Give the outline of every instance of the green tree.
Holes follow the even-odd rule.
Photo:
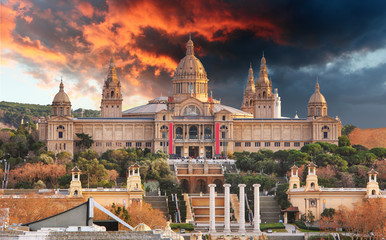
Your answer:
[[[57,158],[58,163],[63,164],[68,162],[72,160],[71,159],[72,155],[68,152],[66,151],[62,151],[64,152],[61,152],[56,155],[56,160]]]
[[[81,149],[89,149],[92,145],[94,142],[92,138],[92,137],[87,134],[83,133],[76,133],[76,136],[81,140],[78,140]]]
[[[325,208],[321,214],[321,217],[324,217],[333,218],[333,217],[335,214],[335,209],[333,208]]]
[[[336,151],[336,153],[342,156],[351,156],[355,154],[356,154],[357,150],[356,149],[349,146],[341,146],[343,147],[338,147]]]
[[[349,124],[345,125],[343,128],[342,126],[341,133],[343,135],[348,136],[356,127],[356,126]]]
[[[288,197],[287,193],[286,193],[289,187],[289,184],[287,183],[282,184],[278,185],[275,197],[275,199],[279,204],[282,210],[286,209],[290,206],[290,202],[288,201]]]
[[[99,161],[95,158],[90,160],[84,159],[86,158],[79,157],[78,160],[78,164],[79,168],[83,171],[81,172],[86,175],[86,179],[84,179],[84,183],[89,183],[90,185],[91,186],[96,187],[100,181],[105,180],[106,180],[108,175],[107,171],[103,165],[99,163]]]
[[[301,151],[306,153],[310,155],[311,156],[315,156],[322,152],[323,151],[321,145],[314,143],[312,144],[308,144],[302,147],[301,150]]]
[[[325,152],[334,153],[337,148],[337,145],[326,142],[316,142],[316,144],[318,144],[322,147]]]
[[[341,147],[347,146],[351,146],[351,143],[349,138],[347,137],[349,136],[343,135],[339,137],[338,138],[338,146]]]
[[[368,151],[368,148],[364,147],[366,146],[360,145],[353,145],[352,147],[356,149],[358,152],[363,151]]]
[[[369,151],[374,154],[380,159],[386,158],[386,148],[378,147],[379,148],[374,148]]]
[[[100,157],[99,156],[99,154],[94,150],[90,149],[86,149],[86,150],[80,153],[79,152],[78,158],[80,157],[89,160],[96,158]]]

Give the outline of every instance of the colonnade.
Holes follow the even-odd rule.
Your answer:
[[[254,204],[253,233],[258,235],[261,234],[260,227],[260,203],[259,192],[260,184],[254,184]],[[230,190],[231,184],[224,184],[224,234],[231,234],[230,221]],[[246,233],[245,224],[245,190],[246,184],[239,184],[239,228],[238,233]],[[216,232],[215,223],[215,190],[216,184],[209,184],[210,192],[210,215],[209,232],[212,234]]]

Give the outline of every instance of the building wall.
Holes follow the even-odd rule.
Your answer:
[[[344,190],[337,190],[333,192],[326,192],[322,191],[318,192],[289,192],[289,200],[293,206],[298,207],[300,214],[306,214],[307,216],[309,209],[316,218],[314,220],[320,219],[320,215],[325,208],[332,208],[337,209],[342,206],[346,207],[352,210],[353,208],[353,203],[359,202],[363,200],[366,196],[366,190],[360,191],[349,191],[348,189]],[[313,200],[315,204],[311,203]]]

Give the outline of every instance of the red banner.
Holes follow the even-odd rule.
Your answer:
[[[220,133],[219,135],[220,131],[220,128],[219,123],[216,123],[215,126],[215,133],[216,149],[216,155],[220,154],[220,138],[219,140]]]
[[[169,154],[173,154],[173,123],[169,123]]]

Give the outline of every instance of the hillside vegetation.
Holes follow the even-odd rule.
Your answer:
[[[24,123],[32,123],[32,122],[36,123],[40,116],[44,116],[45,117],[51,115],[51,106],[49,105],[30,104],[10,102],[0,101],[0,121],[9,126],[14,126],[12,127],[17,128],[20,126],[23,115],[24,115]],[[100,111],[84,109],[83,114],[84,117],[96,117],[100,116]],[[72,115],[75,117],[82,117],[82,109],[76,109],[78,110],[72,111]]]

